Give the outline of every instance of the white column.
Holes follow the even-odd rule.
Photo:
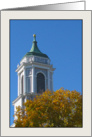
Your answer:
[[[19,73],[18,75],[18,97],[20,94],[20,90],[19,79]]]
[[[48,88],[50,91],[50,72],[48,68]]]
[[[21,74],[19,77],[19,88],[20,94],[22,94],[21,91]]]
[[[26,90],[26,69],[24,67],[24,95],[27,91]]]
[[[34,65],[32,68],[32,92],[34,93],[35,92],[34,89],[35,85],[34,80],[35,75],[34,77]]]
[[[53,90],[53,71],[52,73],[52,92]]]

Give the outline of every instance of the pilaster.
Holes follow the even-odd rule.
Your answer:
[[[18,75],[18,97],[20,94],[20,86],[19,81],[20,77],[19,79],[19,73]]]
[[[19,94],[23,94],[21,92],[21,74],[19,77]]]
[[[48,68],[48,88],[50,91],[50,72]]]
[[[24,95],[26,92],[26,69],[24,67]]]
[[[35,81],[34,71],[35,67],[34,69],[34,65],[32,68],[32,90],[33,94],[35,91],[34,90],[35,84],[34,79]]]
[[[52,73],[52,93],[53,91],[53,71]]]

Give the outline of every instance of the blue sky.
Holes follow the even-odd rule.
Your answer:
[[[17,78],[17,74],[15,71],[23,56],[28,52],[29,52],[32,46],[33,36],[33,34],[36,34],[36,38],[38,46],[41,52],[42,52],[48,55],[51,60],[51,63],[56,70],[54,71],[53,80],[54,91],[63,87],[64,89],[75,90],[82,93],[82,20],[10,20],[10,125],[13,123],[13,119],[14,109],[12,105],[12,101],[17,98],[18,86]]]

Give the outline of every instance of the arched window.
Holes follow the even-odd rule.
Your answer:
[[[45,78],[43,74],[42,73],[38,73],[37,76],[37,93],[41,93],[45,91]]]
[[[21,94],[23,94],[24,90],[24,83],[23,85],[24,81],[24,77],[22,75],[21,84]]]

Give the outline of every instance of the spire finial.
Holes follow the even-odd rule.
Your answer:
[[[36,34],[33,34],[33,41],[36,41]]]

